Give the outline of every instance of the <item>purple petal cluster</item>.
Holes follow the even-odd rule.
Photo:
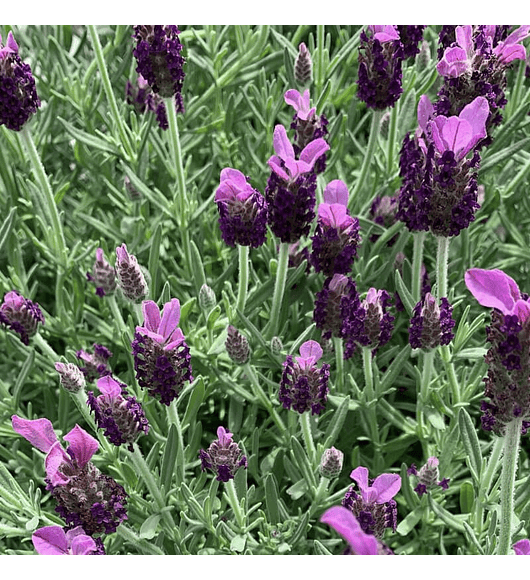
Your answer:
[[[178,35],[180,31],[176,25],[137,25],[133,27],[136,46],[133,52],[138,64],[136,70],[149,84],[152,90],[163,98],[170,98],[175,96],[175,104],[177,112],[184,113],[182,90],[185,74],[183,69],[185,61],[181,53],[183,48]]]
[[[104,431],[105,437],[113,444],[117,446],[124,444],[128,445],[129,450],[133,451],[133,444],[141,433],[147,434],[149,430],[149,425],[142,407],[135,397],[128,395],[125,385],[117,381],[110,376],[105,376],[98,379],[97,386],[102,394],[96,397],[92,391],[88,393],[87,403],[94,415],[97,426]]]
[[[428,292],[422,300],[416,304],[413,310],[409,328],[409,342],[412,348],[431,349],[441,345],[446,345],[450,343],[454,336],[453,329],[455,322],[452,317],[452,307],[446,298],[442,297],[439,305],[434,297]]]
[[[125,243],[121,246],[116,249],[116,272],[118,284],[123,294],[126,298],[134,303],[138,303],[148,295],[148,286],[141,268],[135,256],[129,253]]]
[[[9,130],[20,131],[29,119],[41,105],[41,103],[36,91],[35,81],[29,64],[22,62],[18,52],[18,46],[11,31],[9,31],[5,47],[0,36],[0,125],[5,125]]]
[[[93,345],[94,350],[93,354],[83,350],[78,350],[76,353],[77,358],[84,362],[84,366],[80,368],[88,382],[92,382],[100,377],[111,374],[110,368],[108,365],[108,360],[112,357],[112,353],[109,349],[102,345],[95,343]]]
[[[177,299],[173,299],[164,305],[162,315],[156,303],[152,301],[145,301],[141,304],[144,317],[144,326],[137,326],[132,345],[132,351],[137,379],[140,387],[147,389],[149,394],[169,406],[173,400],[178,397],[185,383],[193,380],[192,374],[190,352],[184,336],[178,325],[180,318],[180,303]]]
[[[420,46],[423,39],[423,33],[426,26],[424,25],[398,25],[396,26],[403,49],[403,59],[412,58],[416,56],[420,51]]]
[[[229,325],[227,331],[227,338],[225,344],[225,346],[227,353],[231,360],[237,364],[243,365],[248,361],[250,353],[250,347],[247,338],[231,325]]]
[[[296,411],[301,414],[310,411],[314,415],[318,415],[324,410],[329,390],[328,385],[330,370],[330,364],[324,363],[318,368],[317,361],[322,357],[323,351],[318,342],[310,340],[300,346],[300,357],[295,357],[288,355],[284,364],[279,393],[279,399],[284,408]]]
[[[417,484],[414,490],[420,497],[436,486],[440,486],[444,489],[448,489],[449,485],[449,479],[445,478],[439,481],[437,481],[439,477],[439,469],[438,471],[439,461],[437,457],[433,456],[433,457],[428,458],[427,462],[417,471],[414,464],[407,470],[407,474],[416,476],[417,480]]]
[[[14,291],[11,291],[6,293],[0,306],[0,322],[18,334],[22,342],[28,346],[29,340],[36,332],[39,324],[45,324],[44,316],[38,304],[33,302]]]
[[[114,267],[110,265],[106,259],[102,248],[98,248],[96,251],[96,259],[92,269],[92,273],[87,273],[87,279],[95,284],[96,288],[96,295],[101,297],[113,294],[116,289],[117,284],[116,277],[116,271]]]
[[[371,25],[361,32],[360,38],[361,42],[359,50],[358,90],[357,95],[368,107],[378,110],[383,110],[389,107],[393,107],[402,93],[402,70],[403,48],[397,27],[384,25]]]
[[[230,168],[226,168],[221,171],[220,184],[216,192],[215,197],[219,213],[219,224],[223,240],[230,246],[240,245],[257,248],[265,243],[266,237],[267,215],[267,204],[264,197],[248,183],[248,179],[240,171]]]
[[[232,434],[221,426],[217,429],[217,439],[212,442],[207,450],[201,449],[199,453],[199,457],[201,461],[201,467],[203,471],[210,470],[214,472],[218,481],[226,482],[234,478],[235,474],[240,467],[247,468],[247,458],[243,454],[238,444],[232,440]]]
[[[162,130],[167,130],[169,126],[168,123],[166,107],[163,99],[158,94],[153,92],[146,80],[139,74],[134,85],[128,80],[126,84],[126,99],[127,103],[133,106],[140,115],[148,111],[154,112],[159,126]]]

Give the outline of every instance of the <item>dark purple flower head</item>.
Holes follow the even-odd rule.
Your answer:
[[[299,159],[295,159],[294,149],[287,136],[285,128],[281,125],[277,125],[274,132],[274,146],[276,154],[267,161],[272,171],[264,194],[268,204],[268,221],[274,234],[284,243],[293,243],[309,233],[311,224],[315,216],[314,210],[315,206],[316,176],[313,169],[316,160],[329,149],[329,145],[321,138],[313,140],[301,151]]]
[[[111,374],[110,368],[108,365],[108,361],[112,356],[112,352],[107,348],[105,346],[94,343],[93,347],[94,351],[93,354],[83,350],[76,351],[76,357],[83,362],[85,366],[79,368],[81,369],[87,381],[92,382],[97,378]]]
[[[341,504],[348,509],[357,519],[364,533],[373,535],[380,540],[386,528],[396,529],[397,523],[397,503],[392,499],[399,491],[401,487],[401,477],[397,474],[381,474],[373,481],[368,479],[368,469],[360,466],[351,472],[350,476],[357,484],[358,492],[354,490],[353,485],[347,492]]]
[[[397,25],[396,27],[398,31],[399,38],[403,46],[403,58],[414,58],[420,51],[420,45],[423,39],[423,32],[426,27],[425,25]]]
[[[213,441],[207,450],[200,449],[199,456],[203,472],[209,469],[217,475],[216,480],[226,482],[234,478],[235,474],[240,467],[247,468],[247,458],[243,454],[238,444],[232,440],[232,434],[221,426],[217,430],[217,439]]]
[[[84,389],[86,384],[84,375],[80,368],[71,363],[67,363],[55,362],[55,368],[60,376],[60,382],[64,389],[72,393],[76,393]]]
[[[223,240],[230,246],[240,245],[257,248],[265,243],[267,220],[267,203],[261,193],[250,185],[242,172],[231,168],[226,168],[221,171],[220,184],[216,192],[215,197],[219,213],[219,224]]]
[[[311,56],[304,42],[299,44],[299,51],[294,64],[294,72],[295,80],[302,86],[310,83],[312,76],[312,61]]]
[[[124,444],[128,445],[130,451],[134,450],[132,445],[141,433],[147,434],[149,430],[149,425],[142,407],[134,397],[128,395],[125,385],[108,375],[98,379],[97,386],[102,394],[96,397],[93,392],[89,392],[87,403],[94,415],[98,428],[103,429],[105,435],[110,442],[117,446]]]
[[[0,125],[5,125],[9,130],[20,131],[29,119],[41,105],[39,98],[36,91],[35,82],[30,65],[23,63],[18,53],[18,46],[11,31],[9,31],[5,47],[0,36]]]
[[[284,408],[294,410],[301,414],[309,411],[313,414],[319,414],[324,410],[329,390],[328,386],[330,365],[325,363],[319,368],[316,362],[322,357],[323,351],[318,342],[310,340],[300,346],[300,357],[295,357],[288,355],[283,365],[283,370],[279,393],[279,398]]]
[[[39,305],[23,297],[15,291],[10,291],[5,294],[3,302],[0,306],[0,322],[12,330],[20,335],[20,340],[27,345],[29,344],[29,338],[36,333],[39,324],[44,324],[45,320]]]
[[[183,48],[178,35],[180,31],[176,25],[137,25],[133,27],[134,31],[133,37],[136,41],[136,46],[133,52],[138,64],[136,72],[142,75],[154,92],[165,98],[175,97],[176,111],[184,113],[182,90],[185,75],[183,69],[185,61],[181,53]]]
[[[116,265],[115,265],[118,284],[124,296],[129,300],[135,303],[139,303],[142,299],[146,297],[148,293],[148,286],[141,268],[135,256],[128,253],[126,243],[121,246],[116,248]]]
[[[320,475],[329,479],[333,479],[339,476],[342,470],[343,464],[344,454],[339,450],[334,447],[325,450],[321,458],[319,469]]]
[[[164,101],[158,94],[153,92],[146,80],[140,75],[138,75],[135,86],[128,80],[126,86],[126,99],[128,104],[133,105],[139,114],[149,111],[153,112],[156,116],[159,126],[163,130],[167,130],[169,126],[168,124],[167,113]]]
[[[484,413],[481,420],[483,428],[503,436],[506,424],[516,418],[523,418],[522,434],[526,434],[530,423],[530,303],[521,293],[515,281],[500,270],[490,270],[472,269],[465,272],[465,285],[482,306],[493,308],[491,315],[491,326],[486,329],[487,337],[490,347],[484,359],[489,368],[485,380],[485,395],[490,401],[483,401],[481,407]]]
[[[191,359],[189,349],[182,332],[178,325],[180,318],[180,303],[178,299],[173,299],[164,305],[162,315],[156,303],[152,301],[145,301],[141,304],[144,317],[144,325],[136,327],[132,348],[137,379],[140,386],[147,389],[149,394],[158,399],[165,405],[170,405],[172,400],[178,397],[186,381],[193,381],[191,366]]]
[[[46,419],[27,420],[14,415],[12,419],[12,428],[38,449],[46,454],[45,463],[47,489],[57,501],[57,513],[72,527],[81,526],[87,535],[114,532],[119,524],[127,518],[126,509],[127,495],[122,486],[118,484],[110,477],[103,474],[90,460],[98,449],[98,442],[85,431],[77,425],[63,437],[69,444],[66,452],[59,442],[50,421]]]
[[[48,526],[36,530],[32,535],[32,542],[38,554],[43,555],[99,555],[103,554],[93,538],[87,535],[81,526],[65,531],[61,526]]]
[[[323,272],[327,277],[336,274],[348,274],[357,253],[357,247],[360,241],[359,228],[359,220],[350,216],[347,208],[348,198],[348,190],[346,184],[340,180],[334,180],[328,184],[324,191],[324,203],[319,204],[317,226],[315,234],[312,238],[312,246],[311,263],[317,272]]]
[[[116,271],[114,267],[109,264],[105,258],[102,247],[96,250],[96,259],[91,273],[87,273],[87,279],[95,284],[96,288],[96,294],[101,297],[113,294],[117,286],[116,277]]]
[[[361,42],[359,50],[358,90],[357,95],[370,109],[383,110],[389,107],[393,107],[402,93],[402,70],[403,48],[397,27],[388,25],[371,25],[361,32]]]
[[[231,360],[237,364],[243,365],[248,361],[250,353],[250,349],[247,338],[239,332],[236,328],[229,324],[227,338],[225,345],[228,354]]]
[[[454,336],[453,329],[455,322],[452,317],[452,307],[446,298],[441,298],[438,305],[437,300],[428,292],[422,300],[415,306],[413,310],[409,328],[409,341],[412,348],[419,348],[430,349],[435,348],[440,345],[446,345],[450,343]]]

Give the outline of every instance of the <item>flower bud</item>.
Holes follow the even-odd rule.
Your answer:
[[[228,328],[228,334],[225,346],[230,359],[237,364],[243,365],[248,361],[250,353],[250,347],[247,338],[243,335],[234,327],[230,325]]]
[[[312,61],[311,56],[304,42],[299,45],[299,52],[296,58],[294,66],[294,73],[295,79],[299,84],[303,86],[311,82],[312,74]]]
[[[199,303],[201,308],[206,312],[210,312],[215,306],[217,302],[215,293],[213,289],[209,286],[207,284],[203,284],[200,289],[199,294]]]
[[[60,382],[64,389],[74,394],[84,389],[86,384],[85,377],[81,370],[75,365],[71,363],[67,363],[55,362],[55,368],[60,376]]]
[[[331,479],[338,477],[342,469],[343,463],[344,455],[341,451],[332,447],[326,450],[325,450],[321,458],[319,469],[321,476]]]

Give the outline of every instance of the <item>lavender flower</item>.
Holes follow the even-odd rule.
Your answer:
[[[452,317],[452,307],[446,298],[440,298],[440,306],[434,297],[428,292],[422,300],[416,304],[413,310],[409,330],[409,341],[412,348],[418,348],[431,349],[441,345],[446,345],[450,343],[454,336],[453,329],[455,322]]]
[[[311,141],[302,151],[298,160],[295,159],[294,149],[287,136],[285,128],[281,125],[277,125],[274,132],[274,147],[276,154],[267,161],[272,171],[264,194],[268,204],[268,220],[273,232],[283,243],[292,243],[297,241],[303,236],[308,234],[315,215],[314,209],[315,205],[316,177],[313,168],[316,160],[329,149],[329,145],[321,138]]]
[[[136,41],[136,46],[133,52],[138,64],[136,72],[142,75],[154,92],[165,98],[175,97],[176,110],[180,113],[184,112],[182,89],[185,75],[183,69],[185,61],[182,55],[182,47],[178,35],[180,31],[176,25],[135,25],[133,37]]]
[[[319,414],[324,410],[329,390],[328,386],[330,365],[325,363],[319,368],[316,362],[322,357],[323,351],[320,345],[315,341],[309,340],[300,347],[300,357],[293,357],[288,355],[283,365],[283,371],[279,393],[279,398],[284,408],[294,410],[301,414],[310,410],[313,415]]]
[[[214,472],[218,481],[226,482],[234,478],[235,474],[240,467],[247,468],[247,458],[243,454],[238,444],[232,440],[232,434],[221,426],[217,429],[217,439],[212,442],[206,451],[201,449],[199,453],[199,457],[201,461],[201,467],[203,471],[210,470]]]
[[[319,204],[317,226],[315,234],[312,238],[312,246],[311,263],[317,272],[323,272],[327,277],[336,274],[347,274],[350,270],[357,253],[357,247],[360,241],[359,228],[359,220],[349,216],[347,207],[348,201],[348,190],[346,184],[340,180],[334,180],[328,184],[324,191],[324,203]]]
[[[84,389],[86,384],[83,372],[75,365],[71,363],[67,363],[55,362],[55,368],[60,376],[60,382],[64,389],[74,394]]]
[[[3,302],[0,306],[0,322],[12,330],[20,335],[20,340],[28,346],[29,340],[36,332],[39,324],[44,324],[45,320],[39,305],[23,297],[15,291],[10,291],[5,294]]]
[[[78,526],[65,532],[65,530],[59,526],[48,526],[36,530],[32,535],[32,542],[38,554],[43,555],[100,555],[105,553],[91,536],[86,535],[82,527]]]
[[[193,381],[190,354],[184,335],[178,325],[180,318],[180,303],[178,299],[173,299],[164,305],[161,317],[159,308],[154,301],[143,301],[142,308],[144,319],[144,325],[136,327],[132,348],[137,379],[140,387],[147,389],[150,395],[157,398],[164,404],[169,406],[173,400],[178,397],[186,381]]]
[[[381,539],[386,528],[396,530],[397,522],[397,504],[392,498],[398,493],[401,487],[401,477],[396,474],[381,474],[374,480],[368,480],[368,468],[360,466],[351,472],[350,476],[357,484],[359,492],[354,491],[353,486],[347,491],[341,505],[348,509],[357,519],[363,532]]]
[[[126,86],[126,97],[127,103],[133,105],[138,113],[141,114],[150,111],[154,113],[157,119],[159,126],[162,130],[167,130],[169,126],[168,123],[166,107],[163,98],[153,92],[147,81],[139,74],[135,86],[128,80]]]
[[[413,489],[420,497],[426,493],[435,486],[437,485],[446,490],[448,487],[449,480],[445,478],[441,481],[437,481],[439,477],[439,469],[438,471],[439,461],[437,457],[433,456],[433,457],[428,458],[427,462],[420,468],[419,473],[413,465],[407,472],[409,475],[413,475],[417,477],[417,486]]]
[[[317,116],[315,107],[310,107],[310,96],[309,89],[306,89],[302,95],[295,89],[290,89],[284,95],[284,99],[286,103],[294,108],[295,112],[291,126],[295,132],[293,149],[296,157],[299,157],[303,149],[311,142],[322,137],[324,140],[328,133],[327,128],[328,121],[324,114]],[[316,159],[314,165],[314,172],[317,174],[323,173],[326,167],[326,154],[324,153]]]
[[[70,444],[65,452],[55,434],[51,422],[47,419],[26,420],[15,415],[11,418],[13,429],[46,455],[45,462],[47,490],[57,501],[56,512],[72,527],[81,526],[87,535],[115,532],[118,525],[127,518],[126,510],[127,496],[123,488],[110,477],[103,474],[90,460],[97,450],[99,446],[97,441],[77,425],[63,437]]]
[[[513,548],[515,552],[515,555],[530,555],[530,540],[526,539],[522,539],[517,542],[513,545]]]
[[[133,450],[133,444],[141,433],[147,434],[149,430],[149,425],[142,407],[134,397],[128,395],[125,385],[117,381],[110,376],[105,376],[98,379],[97,386],[102,394],[96,397],[92,391],[88,393],[87,403],[94,415],[98,428],[103,429],[105,436],[111,443],[117,446],[124,444],[128,445],[129,450]]]
[[[294,72],[295,80],[302,86],[310,83],[312,78],[312,61],[311,56],[304,42],[299,44],[299,52],[295,60],[294,67]]]
[[[94,353],[92,354],[83,350],[78,350],[76,353],[77,358],[84,362],[86,366],[80,367],[80,369],[88,382],[92,382],[97,378],[111,374],[111,371],[108,365],[108,360],[112,357],[112,353],[109,349],[102,345],[95,343],[93,345]]]
[[[426,27],[425,25],[396,25],[400,40],[403,46],[403,58],[414,58],[420,51],[419,45],[423,39],[423,32]]]
[[[36,92],[35,81],[29,64],[23,63],[18,53],[18,46],[10,30],[7,37],[6,46],[2,45],[2,39],[0,35],[0,125],[5,125],[9,130],[20,131],[29,119],[42,104]]]
[[[116,288],[116,271],[114,267],[109,264],[105,258],[102,247],[96,250],[96,260],[93,266],[92,273],[87,273],[87,279],[95,284],[96,288],[96,294],[101,297],[113,294]]]
[[[128,253],[126,244],[122,244],[120,247],[116,248],[116,271],[118,284],[124,296],[129,300],[135,303],[139,303],[142,299],[146,297],[148,293],[148,287],[143,273],[134,255]]]
[[[365,533],[356,517],[347,508],[340,506],[334,506],[325,511],[319,520],[329,525],[342,536],[349,543],[349,549],[344,553],[350,555],[393,555],[393,553],[389,548],[373,535]]]
[[[249,246],[256,248],[262,245],[266,239],[267,213],[267,203],[261,193],[249,184],[246,177],[240,171],[230,168],[226,168],[221,171],[220,184],[216,192],[215,198],[220,216],[219,223],[223,240],[230,246],[240,245]]]
[[[334,446],[325,450],[321,458],[319,466],[319,471],[322,477],[326,477],[328,479],[333,479],[339,476],[342,470],[344,455],[341,451],[336,449]]]
[[[393,107],[402,93],[402,70],[403,48],[397,27],[388,25],[371,25],[361,32],[359,52],[358,89],[357,95],[370,109],[383,110],[389,107]]]
[[[236,328],[229,324],[227,337],[225,345],[227,353],[231,360],[237,364],[242,365],[248,361],[250,353],[250,349],[247,338],[239,332]]]
[[[491,345],[485,357],[488,368],[485,384],[485,395],[491,402],[483,401],[481,407],[484,413],[481,419],[483,428],[500,436],[504,434],[505,426],[515,418],[522,418],[522,434],[525,434],[530,426],[530,303],[522,295],[515,281],[500,270],[469,269],[465,275],[465,282],[468,289],[482,306],[493,308],[491,315],[491,326],[486,329],[487,339]]]

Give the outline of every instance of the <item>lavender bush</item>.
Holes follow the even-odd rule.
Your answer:
[[[530,26],[486,25],[436,26],[188,26],[182,25],[0,27],[0,554],[133,555],[530,555],[530,307],[528,273],[530,238],[530,96],[527,60]]]

